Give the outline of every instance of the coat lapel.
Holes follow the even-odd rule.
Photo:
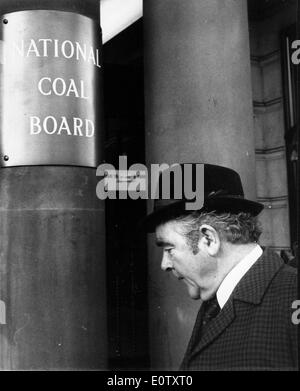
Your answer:
[[[192,346],[191,348],[190,355],[190,359],[197,354],[220,335],[232,322],[234,320],[235,316],[234,308],[232,300],[229,300],[223,308],[221,312],[210,322],[207,328],[206,332],[203,337],[198,340],[194,345],[194,350]]]
[[[201,321],[203,316],[203,310],[200,309],[189,345],[187,351],[185,360],[190,360],[197,354],[203,350],[206,346],[212,342],[232,323],[235,318],[235,301],[238,300],[256,304],[260,303],[267,288],[270,283],[279,270],[283,265],[283,260],[275,253],[271,252],[267,248],[259,259],[243,277],[233,292],[230,298],[216,318],[211,321],[203,337],[199,339]]]

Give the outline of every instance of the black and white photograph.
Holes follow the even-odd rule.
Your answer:
[[[0,0],[0,372],[92,372],[102,374],[104,388],[142,389],[169,386],[190,389],[202,372],[299,371],[298,340],[300,317],[300,296],[298,288],[299,228],[300,30],[300,2],[296,0]]]

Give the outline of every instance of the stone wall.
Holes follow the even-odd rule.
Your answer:
[[[255,21],[250,21],[250,44],[253,102],[253,114],[254,118],[257,195],[258,200],[264,204],[265,208],[261,216],[264,231],[261,240],[261,244],[269,246],[279,251],[290,248],[290,237],[286,153],[284,134],[285,130],[284,121],[284,101],[282,83],[281,55],[281,34],[283,30],[296,22],[296,16],[294,2],[288,7],[284,7],[271,15]]]

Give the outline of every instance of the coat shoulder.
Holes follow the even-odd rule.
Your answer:
[[[272,280],[268,288],[265,293],[265,299],[263,299],[263,303],[268,303],[269,306],[271,301],[273,304],[270,309],[273,308],[276,317],[281,317],[284,319],[288,319],[289,323],[293,310],[293,303],[298,297],[298,282],[297,269],[286,264],[283,264],[278,271]]]
[[[291,294],[297,295],[297,288],[298,282],[297,269],[293,267],[286,264],[283,264],[276,275],[275,276],[273,282],[273,286],[278,288],[281,292],[285,292]]]

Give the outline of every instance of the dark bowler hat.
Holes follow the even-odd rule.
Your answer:
[[[239,175],[235,170],[220,166],[208,164],[204,164],[204,200],[203,207],[199,210],[204,212],[213,211],[220,213],[228,212],[234,214],[242,212],[250,213],[251,215],[256,216],[262,211],[263,205],[257,202],[245,199],[241,180]],[[186,202],[193,202],[193,200],[189,200],[185,198],[184,191],[182,191],[183,199],[174,199],[174,192],[171,191],[174,187],[174,178],[171,172],[170,179],[170,199],[163,199],[160,191],[159,198],[154,200],[154,206],[153,210],[142,222],[143,227],[149,232],[154,232],[156,226],[162,222],[170,220],[181,215],[193,212],[185,209]],[[192,181],[191,188],[196,192],[196,163],[191,163],[192,169]],[[184,164],[180,164],[182,175],[182,182],[184,185]],[[162,173],[160,173],[159,180],[160,190],[162,188],[161,183]],[[164,171],[164,173],[172,171],[171,167]]]

